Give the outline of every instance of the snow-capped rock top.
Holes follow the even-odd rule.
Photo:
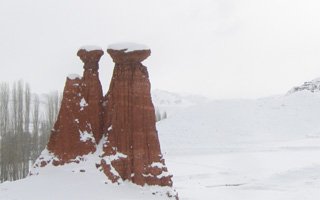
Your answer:
[[[125,50],[125,52],[129,52],[143,50],[149,50],[151,49],[147,46],[142,44],[133,43],[129,42],[125,43],[118,43],[112,44],[108,46],[108,49],[117,50]]]
[[[293,87],[291,90],[289,90],[288,94],[290,94],[301,91],[309,91],[313,93],[314,92],[319,92],[320,90],[320,78],[318,78],[314,79],[315,80],[305,82],[300,86]]]
[[[86,45],[81,47],[80,46],[79,50],[83,50],[82,49],[87,51],[102,50],[103,52],[103,49],[101,47],[93,45]]]

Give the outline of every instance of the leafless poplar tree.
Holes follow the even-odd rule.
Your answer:
[[[7,174],[6,167],[7,167],[4,163],[6,162],[8,158],[6,155],[7,152],[5,142],[4,144],[4,139],[8,133],[9,129],[9,95],[10,91],[9,89],[9,85],[5,83],[1,83],[0,86],[0,140],[0,182],[1,182],[7,178]]]
[[[25,177],[28,173],[30,163],[36,159],[47,144],[50,133],[54,123],[55,123],[60,107],[61,97],[58,92],[51,93],[47,95],[44,103],[44,107],[42,109],[40,99],[38,95],[31,96],[31,91],[29,85],[22,82],[24,81],[19,81],[14,83],[10,91],[9,85],[5,83],[0,84],[0,182],[20,179]],[[32,116],[31,121],[30,116]]]

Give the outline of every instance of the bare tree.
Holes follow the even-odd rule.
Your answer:
[[[156,122],[160,121],[161,119],[161,114],[158,108],[156,108],[155,112]]]
[[[30,121],[29,117],[30,113],[30,90],[29,86],[26,86],[26,90],[24,90],[24,84],[21,80],[17,83],[14,83],[11,91],[12,97],[12,101],[9,101],[9,94],[10,92],[9,87],[2,86],[1,93],[1,115],[5,116],[0,120],[3,125],[1,133],[2,133],[1,140],[1,181],[12,180],[16,180],[25,177],[27,174],[29,169],[30,149],[30,140],[31,136],[29,130],[29,125]]]
[[[20,172],[19,179],[26,177],[29,171],[29,163],[31,159],[31,136],[32,136],[29,129],[30,123],[30,114],[31,98],[31,94],[29,85],[26,83],[25,85],[21,80],[21,87],[20,92],[22,92],[22,94],[19,100],[22,100],[22,115],[23,119],[21,121],[24,125],[22,129],[24,130],[21,133],[21,144],[20,142],[21,148],[21,157]]]
[[[57,92],[53,92],[47,96],[47,118],[49,125],[53,125],[56,120],[57,116],[59,111],[60,103],[59,93],[56,91]]]
[[[8,131],[9,119],[9,92],[10,94],[9,85],[6,83],[1,83],[0,86],[0,137]]]
[[[41,121],[40,128],[40,133],[41,133],[39,138],[40,142],[40,144],[39,144],[41,149],[45,148],[46,145],[48,141],[51,131],[56,120],[60,109],[62,95],[60,94],[56,91],[57,92],[53,92],[48,95],[47,94],[46,105],[46,111],[44,116],[42,118],[44,119]]]
[[[29,132],[30,120],[30,108],[31,96],[30,87],[28,83],[26,83],[25,86],[24,98],[25,104],[24,102],[25,107],[24,118],[24,128],[25,132]]]
[[[39,144],[39,108],[40,102],[39,97],[38,95],[34,95],[33,103],[32,126],[32,132],[31,153],[31,158],[33,161],[37,158],[40,153],[41,150]]]
[[[10,90],[9,85],[5,83],[0,84],[0,182],[20,179],[25,177],[28,173],[30,163],[38,157],[42,149],[44,149],[48,141],[49,136],[54,123],[55,123],[59,110],[61,101],[61,97],[58,92],[51,93],[47,96],[44,110],[41,110],[41,103],[38,95],[34,95],[33,101],[31,98],[31,93],[29,85],[20,81],[14,83]],[[30,115],[33,118],[30,120]]]
[[[7,165],[4,164],[8,161],[5,139],[8,134],[9,124],[9,92],[10,94],[9,85],[6,83],[1,83],[0,86],[0,182],[1,182],[7,179],[8,174],[7,173]]]
[[[167,114],[165,110],[161,118],[162,119],[166,119],[167,118]]]
[[[17,119],[18,119],[17,124],[17,130],[15,130],[19,133],[23,133],[23,128],[24,108],[24,103],[23,99],[24,93],[23,81],[21,80],[19,80],[17,86],[17,106],[16,104],[18,114]]]

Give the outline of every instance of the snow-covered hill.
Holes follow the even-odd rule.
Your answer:
[[[178,112],[188,107],[194,106],[195,105],[199,105],[209,101],[209,99],[203,96],[198,95],[182,94],[173,93],[171,92],[157,89],[152,91],[152,100],[156,110],[157,113],[158,111],[162,117],[164,113],[169,116],[173,115]]]
[[[185,107],[203,103],[208,101],[208,98],[198,95],[192,95],[188,94],[184,95],[170,92],[168,91],[156,89],[152,91],[152,99],[154,104],[158,106],[170,106],[175,107],[173,106],[180,107]]]
[[[315,200],[320,198],[320,157],[320,94],[305,90],[286,95],[252,100],[227,100],[213,101],[188,108],[165,120],[157,123],[163,150],[167,158],[169,168],[173,169],[175,183],[182,199],[198,199],[267,200],[295,200],[306,199]]]
[[[119,185],[110,183],[112,182],[107,179],[104,173],[95,167],[97,163],[100,163],[99,155],[102,155],[102,150],[103,142],[101,142],[97,147],[97,151],[91,154],[85,156],[78,160],[80,163],[71,163],[56,167],[50,164],[43,168],[36,168],[31,170],[31,174],[40,174],[30,176],[24,179],[13,182],[7,182],[0,184],[0,199],[3,200],[56,200],[106,200],[104,199],[113,200],[124,199],[137,200],[158,200],[169,199],[166,192],[173,191],[172,189],[167,187],[151,186],[142,187],[129,182],[123,182]],[[41,155],[45,155],[47,151],[45,150]],[[46,156],[53,156],[49,154]]]
[[[260,148],[267,145],[271,145],[276,142],[298,139],[320,137],[320,93],[313,93],[305,91],[289,95],[272,97],[253,100],[223,100],[215,101],[187,108],[166,120],[158,121],[158,128],[164,149],[168,152],[176,153],[180,151],[184,154],[186,151],[195,152],[214,152],[225,151],[229,148],[233,149],[253,147]]]
[[[174,175],[173,181],[181,200],[196,200],[213,199],[236,200],[316,200],[320,198],[320,93],[304,90],[297,90],[286,95],[263,98],[255,100],[222,100],[194,102],[172,93],[158,91],[152,95],[155,106],[166,106],[174,109],[174,114],[157,123],[162,149],[169,171]],[[6,200],[13,199],[21,200],[36,199],[66,199],[70,200],[89,199],[149,199],[167,199],[159,193],[152,195],[158,188],[149,187],[143,188],[125,182],[119,186],[105,183],[105,179],[96,172],[92,174],[90,169],[80,165],[70,165],[47,171],[44,175],[34,176],[26,179],[11,183],[0,184],[0,199]],[[80,171],[85,168],[85,172]]]

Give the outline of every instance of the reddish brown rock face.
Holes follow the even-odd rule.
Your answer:
[[[83,84],[82,82],[83,91],[82,93],[85,99],[88,103],[88,119],[91,125],[93,134],[96,141],[99,142],[102,136],[103,128],[102,124],[103,122],[103,110],[102,106],[103,94],[102,87],[99,78],[99,71],[98,73],[99,66],[98,62],[103,54],[104,54],[102,50],[98,50],[88,51],[80,49],[77,54],[84,63]]]
[[[83,78],[78,77],[76,78],[67,78],[60,110],[58,117],[51,134],[49,142],[47,146],[48,150],[54,154],[59,159],[54,161],[54,165],[62,164],[73,161],[78,156],[85,155],[96,150],[96,143],[102,138],[102,89],[98,71],[99,67],[98,63],[100,58],[103,54],[102,50],[87,51],[82,49],[78,51],[78,55],[84,63],[84,71]]]
[[[172,186],[171,175],[169,174],[162,156],[157,132],[155,124],[155,111],[152,103],[150,91],[150,83],[147,68],[140,63],[150,55],[150,50],[143,50],[128,52],[121,50],[117,50],[107,49],[113,59],[115,66],[109,90],[106,96],[105,121],[105,130],[107,133],[106,142],[104,146],[104,153],[102,161],[102,166],[106,175],[114,182],[120,179],[125,180],[129,180],[139,185],[149,184],[149,185]]]

